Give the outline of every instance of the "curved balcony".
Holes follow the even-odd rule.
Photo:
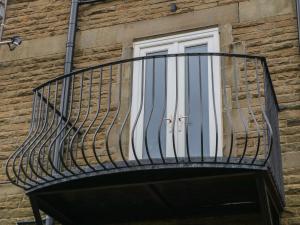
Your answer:
[[[260,195],[257,191],[257,177],[262,177],[280,207],[284,201],[282,178],[281,157],[278,127],[278,105],[265,58],[260,56],[219,53],[185,53],[187,54],[155,55],[118,61],[88,68],[55,78],[34,89],[32,116],[30,131],[24,142],[9,158],[6,168],[7,175],[11,182],[25,189],[29,195],[40,196],[39,204],[44,211],[54,216],[59,214],[52,211],[49,204],[59,208],[60,203],[65,206],[59,210],[75,217],[77,222],[81,220],[75,216],[77,211],[70,212],[75,203],[82,203],[82,207],[89,208],[89,218],[94,218],[99,208],[109,216],[109,207],[120,209],[123,213],[115,220],[150,217],[146,212],[130,214],[133,210],[142,211],[143,202],[147,202],[148,212],[161,208],[149,198],[146,190],[150,190],[152,197],[168,205],[176,212],[186,206],[211,205],[257,204]],[[207,198],[199,197],[199,189],[207,194]],[[121,204],[120,198],[124,198],[125,205]],[[95,202],[94,196],[103,203]],[[69,220],[58,216],[63,221]],[[106,221],[102,214],[102,221]]]

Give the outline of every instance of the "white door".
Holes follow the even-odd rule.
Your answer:
[[[189,154],[190,157],[215,156],[216,149],[218,156],[222,155],[221,146],[222,129],[221,124],[221,89],[220,80],[219,57],[201,56],[173,56],[145,59],[144,61],[139,60],[134,63],[132,104],[131,119],[131,128],[133,136],[133,143],[130,144],[130,159],[135,159],[134,152],[139,159],[171,157],[185,157]],[[134,57],[174,54],[181,53],[219,52],[219,40],[218,29],[207,30],[187,33],[148,40],[134,43]]]

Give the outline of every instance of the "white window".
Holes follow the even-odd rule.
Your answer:
[[[221,98],[220,63],[219,57],[201,56],[175,56],[163,58],[147,59],[143,63],[141,60],[134,62],[132,106],[131,117],[131,124],[130,128],[134,130],[134,149],[139,159],[148,158],[148,153],[153,158],[169,157],[174,157],[175,153],[179,157],[187,157],[187,147],[191,157],[210,156],[215,156],[215,152],[218,147],[218,156],[222,156]],[[134,57],[183,53],[219,52],[219,37],[218,28],[203,30],[147,40],[134,43]],[[130,159],[134,159],[132,144],[130,144]]]

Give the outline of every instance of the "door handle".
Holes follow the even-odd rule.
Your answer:
[[[162,118],[165,120],[169,122],[170,123],[172,123],[172,119],[168,118]]]
[[[190,117],[186,116],[182,116],[178,117],[178,119],[180,122],[184,119],[188,119]]]

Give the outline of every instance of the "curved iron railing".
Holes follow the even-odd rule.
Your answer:
[[[282,192],[281,158],[278,129],[278,105],[265,58],[259,56],[219,53],[188,53],[182,54],[148,56],[118,61],[88,68],[55,78],[34,89],[32,116],[30,131],[25,141],[9,158],[6,168],[8,178],[15,184],[26,189],[30,189],[46,183],[90,173],[120,169],[143,167],[147,165],[161,165],[194,164],[216,166],[233,166],[256,169],[261,168],[270,168],[278,187]]]

